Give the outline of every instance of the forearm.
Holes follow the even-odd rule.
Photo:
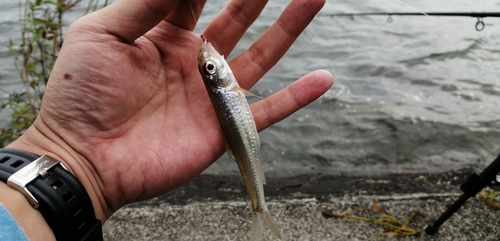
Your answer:
[[[24,231],[28,239],[33,241],[40,240],[47,241],[56,240],[54,235],[51,229],[40,212],[36,209],[32,208],[25,196],[18,191],[8,186],[4,183],[0,181],[0,203],[8,210]]]

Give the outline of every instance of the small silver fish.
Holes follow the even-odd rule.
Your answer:
[[[277,238],[281,239],[280,232],[272,220],[266,205],[265,200],[263,186],[266,182],[259,156],[259,150],[260,144],[259,137],[252,114],[245,96],[255,96],[255,95],[241,88],[234,76],[229,66],[225,60],[202,35],[203,43],[198,56],[198,64],[199,70],[221,126],[226,144],[226,151],[231,158],[236,160],[248,193],[250,197],[254,215],[251,234],[251,240],[256,241],[262,239],[263,228],[264,224]]]

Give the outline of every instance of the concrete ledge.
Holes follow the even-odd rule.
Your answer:
[[[335,220],[326,220],[321,215],[321,211],[328,210],[338,213],[362,207],[369,207],[373,201],[399,220],[405,220],[417,204],[421,209],[410,226],[414,228],[423,228],[445,210],[460,194],[457,183],[461,183],[472,170],[461,171],[436,174],[398,174],[369,179],[365,177],[329,176],[306,175],[298,177],[269,181],[266,190],[270,212],[285,240],[371,240],[372,235],[383,230],[381,226],[356,220],[339,219]],[[186,185],[164,196],[127,206],[116,212],[104,226],[105,240],[249,240],[252,216],[248,200],[239,176],[211,176],[201,175]],[[424,234],[417,237],[398,238],[392,237],[378,237],[377,240],[468,240],[499,240],[500,230],[500,211],[487,206],[476,198],[468,203],[442,226],[438,234],[431,236]],[[276,240],[269,231],[265,232],[265,240]],[[366,212],[358,215],[377,217],[374,213]],[[426,192],[422,190],[431,190],[434,192]],[[312,184],[317,188],[309,188]]]

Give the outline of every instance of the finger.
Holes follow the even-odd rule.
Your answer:
[[[236,78],[242,87],[248,89],[256,83],[286,52],[295,40],[311,21],[324,4],[326,0],[293,0],[286,8],[275,23],[247,50],[230,62],[231,68],[235,74]]]
[[[209,24],[203,33],[203,34],[211,43],[214,47],[221,55],[228,56],[229,54],[249,27],[258,17],[268,1],[269,0],[231,0]]]
[[[193,31],[196,26],[198,20],[205,4],[207,0],[182,0],[176,7],[172,12],[172,13],[167,16],[165,20],[170,23],[178,27],[189,30],[189,31]]]
[[[180,0],[120,0],[88,16],[87,20],[92,19],[105,33],[109,33],[119,38],[128,43],[132,43],[136,39],[154,27],[168,15],[178,4]]]
[[[317,99],[331,87],[334,81],[333,76],[328,71],[322,70],[317,70],[301,78],[288,87],[276,93],[261,101],[259,101],[251,105],[252,111],[258,131],[260,131],[283,119]]]

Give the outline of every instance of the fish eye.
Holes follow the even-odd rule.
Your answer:
[[[216,73],[216,68],[215,64],[211,61],[207,61],[205,65],[205,69],[204,69],[206,73],[211,75]]]

